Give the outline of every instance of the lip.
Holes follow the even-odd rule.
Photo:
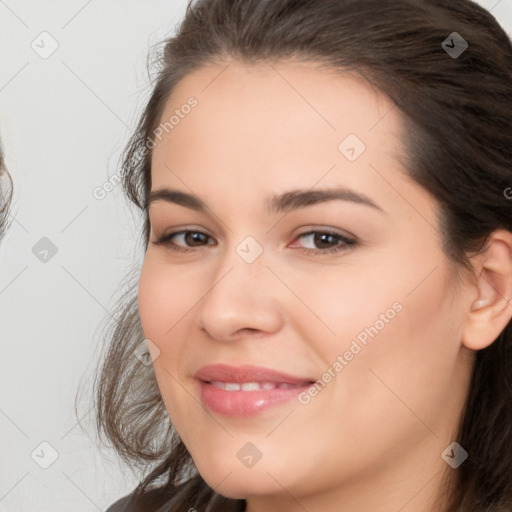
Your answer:
[[[294,376],[272,369],[250,365],[234,366],[223,364],[203,366],[194,376],[199,383],[201,400],[204,406],[213,412],[224,416],[247,417],[257,415],[270,408],[288,402],[310,386],[315,380],[308,377],[302,377]],[[238,383],[272,383],[276,385],[283,384],[294,387],[252,390],[245,391],[239,390],[226,390],[216,386],[211,382]]]
[[[206,365],[198,370],[194,376],[198,379],[207,382],[218,381],[238,383],[249,382],[268,382],[277,383],[300,384],[306,382],[312,382],[315,380],[308,377],[297,377],[272,369],[250,365],[234,366],[223,364]]]

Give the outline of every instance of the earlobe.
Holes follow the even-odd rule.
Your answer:
[[[484,252],[480,253],[477,258],[477,263],[479,271],[474,286],[476,287],[477,295],[476,299],[472,302],[463,331],[462,341],[464,346],[473,350],[480,350],[489,346],[494,342],[512,319],[512,233],[504,230],[497,230],[490,235]]]

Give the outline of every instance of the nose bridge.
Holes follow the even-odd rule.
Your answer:
[[[267,261],[267,254],[264,250],[263,245],[251,236],[246,236],[239,242],[230,244],[221,258],[209,295],[223,295],[223,300],[230,299],[240,300],[246,305],[257,297],[263,299],[267,292],[271,292],[264,283],[268,280],[269,271],[266,267]]]
[[[273,331],[279,328],[281,316],[279,310],[279,305],[277,301],[275,283],[270,283],[274,275],[266,268],[267,262],[266,253],[262,245],[253,236],[246,236],[242,241],[227,248],[226,253],[222,255],[208,291],[198,305],[197,316],[199,326],[207,331],[215,338],[226,340],[230,339],[239,329],[248,329],[264,331]]]
[[[269,272],[266,266],[268,262],[268,253],[264,250],[263,241],[259,242],[255,237],[248,235],[242,238],[235,235],[232,242],[228,242],[225,253],[220,256],[219,266],[216,273],[215,283],[219,283],[215,287],[220,286],[220,279],[224,280],[223,276],[232,281],[224,283],[224,286],[232,286],[237,290],[243,291],[241,287],[244,283],[249,287],[252,288],[265,280],[265,276]],[[252,280],[257,280],[253,283],[252,284]]]

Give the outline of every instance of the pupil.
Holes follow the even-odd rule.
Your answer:
[[[323,243],[329,244],[329,238],[330,240],[331,238],[332,240],[332,235],[328,234],[318,234],[316,235],[315,236],[315,243],[316,245],[320,245]],[[332,241],[331,239],[331,243],[332,243]]]
[[[200,243],[202,242],[203,234],[195,232],[191,232],[186,235],[186,241],[188,245],[194,245],[195,242]]]

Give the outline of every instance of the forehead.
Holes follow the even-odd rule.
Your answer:
[[[309,187],[334,166],[338,177],[343,176],[344,184],[357,185],[365,177],[376,174],[369,164],[380,167],[399,166],[396,156],[401,150],[402,119],[391,100],[359,76],[347,71],[330,71],[308,62],[268,62],[248,65],[233,61],[220,65],[208,65],[191,72],[180,81],[169,98],[160,120],[160,136],[153,153],[152,166],[152,188],[179,183],[177,175],[186,175],[192,186],[201,188],[201,184],[237,179],[243,183],[252,182],[256,187],[263,182],[268,186],[269,181],[284,188],[290,185]],[[343,152],[351,146],[361,155],[351,161]],[[188,108],[192,97],[196,102],[194,108]]]

